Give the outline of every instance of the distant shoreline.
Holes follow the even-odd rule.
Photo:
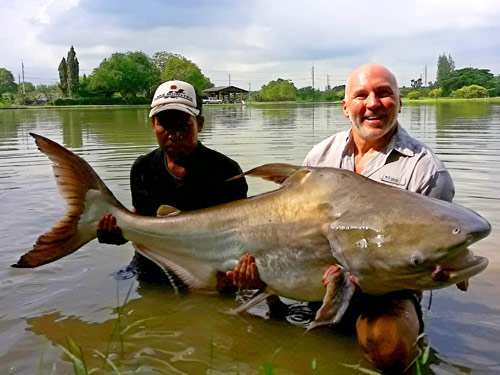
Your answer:
[[[70,105],[64,106],[46,105],[34,106],[22,105],[0,106],[0,110],[25,109],[53,109],[62,108],[66,109],[71,108],[98,109],[109,108],[107,109],[120,108],[150,108],[149,104],[140,104],[132,105],[120,104],[118,105]],[[447,102],[489,102],[500,103],[500,97],[484,98],[474,98],[470,99],[458,98],[450,98],[446,97],[436,99],[430,98],[410,99],[406,98],[402,98],[402,102],[406,104],[433,104]],[[341,101],[326,102],[290,101],[281,101],[279,102],[247,102],[244,104],[237,103],[217,104],[204,104],[204,107],[208,106],[212,107],[221,106],[260,105],[279,104],[322,104],[326,103],[331,104],[341,104]]]

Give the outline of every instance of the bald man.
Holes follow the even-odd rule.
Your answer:
[[[307,155],[304,161],[304,166],[341,168],[350,170],[382,183],[451,202],[454,195],[454,186],[450,175],[445,167],[428,146],[409,136],[397,120],[402,105],[401,97],[395,76],[386,67],[371,63],[360,66],[347,79],[343,111],[346,118],[350,119],[351,124],[350,129],[336,134],[317,144]],[[382,371],[393,373],[402,373],[412,365],[419,355],[417,339],[423,328],[420,305],[420,294],[412,291],[403,291],[381,296],[371,296],[360,293],[350,307],[350,315],[355,314],[358,340],[367,359],[375,364]],[[246,255],[228,275],[236,286],[249,289],[262,286],[254,260],[251,255]],[[332,266],[325,274],[325,282],[336,269]]]

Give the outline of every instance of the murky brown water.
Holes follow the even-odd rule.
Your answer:
[[[131,259],[133,251],[130,245],[115,247],[91,242],[78,252],[57,262],[34,270],[9,268],[62,213],[64,204],[57,191],[48,159],[37,150],[29,131],[41,134],[65,145],[88,160],[119,199],[130,208],[128,176],[130,167],[135,158],[153,148],[156,143],[147,121],[147,108],[131,109],[84,109],[2,110],[0,116],[0,374],[50,374],[55,366],[57,374],[73,373],[72,365],[58,345],[67,347],[67,336],[83,347],[87,367],[102,369],[95,373],[115,373],[108,365],[103,371],[103,361],[97,352],[111,352],[110,357],[123,374],[263,374],[265,365],[271,365],[275,374],[351,374],[360,373],[341,364],[359,364],[371,368],[363,361],[354,336],[328,329],[303,335],[305,308],[297,304],[286,320],[269,319],[265,304],[237,317],[222,313],[238,304],[233,298],[199,292],[180,296],[161,286],[140,285],[133,279],[118,280],[112,274]],[[495,374],[500,372],[500,256],[496,250],[500,239],[500,105],[484,103],[446,103],[435,106],[404,106],[400,121],[411,134],[432,146],[451,171],[457,190],[455,202],[477,211],[491,222],[494,230],[489,237],[473,246],[473,251],[490,259],[488,270],[473,279],[467,294],[451,288],[433,292],[431,310],[425,312],[426,329],[433,351],[429,374]],[[238,160],[243,169],[274,161],[300,164],[309,149],[325,137],[349,126],[338,104],[213,107],[205,108],[206,127],[202,135],[202,142]],[[131,287],[129,302],[124,306],[119,335],[110,340],[117,315],[116,305],[122,304]],[[271,184],[249,178],[252,195],[275,187]]]

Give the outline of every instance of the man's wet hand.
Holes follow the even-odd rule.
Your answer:
[[[102,243],[120,245],[124,244],[129,241],[123,238],[123,237],[121,228],[116,224],[116,219],[112,214],[107,214],[101,218],[98,224],[97,231],[97,237],[99,242]]]
[[[327,287],[330,281],[331,276],[332,276],[336,274],[341,271],[341,268],[337,265],[331,265],[325,272],[322,278],[322,281],[325,287]]]
[[[468,290],[469,282],[469,280],[468,279],[456,284],[457,288],[464,292]]]
[[[265,284],[260,278],[254,256],[250,254],[245,254],[239,259],[238,263],[233,271],[228,271],[226,274],[227,277],[232,280],[233,284],[241,290],[246,289],[259,289],[265,286]]]

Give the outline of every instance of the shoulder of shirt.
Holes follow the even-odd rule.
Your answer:
[[[200,149],[199,151],[201,156],[202,154],[205,159],[207,157],[213,160],[219,165],[224,164],[222,165],[230,166],[236,169],[241,170],[240,166],[237,162],[226,155],[222,153],[207,147],[200,142]]]
[[[306,156],[304,161],[304,165],[313,165],[317,164],[317,160],[323,155],[328,152],[333,144],[338,140],[342,142],[342,140],[346,140],[349,135],[350,130],[351,129],[339,132],[332,135],[313,146]]]
[[[395,144],[393,149],[404,155],[411,157],[417,157],[426,164],[428,168],[431,167],[435,168],[435,172],[441,171],[442,172],[447,170],[443,163],[436,155],[432,149],[427,145],[421,141],[418,140],[409,135],[405,129],[400,125],[399,125],[396,144]]]
[[[163,153],[161,149],[159,148],[158,148],[146,154],[140,156],[135,160],[133,165],[139,165],[150,162],[157,162],[161,161]]]

